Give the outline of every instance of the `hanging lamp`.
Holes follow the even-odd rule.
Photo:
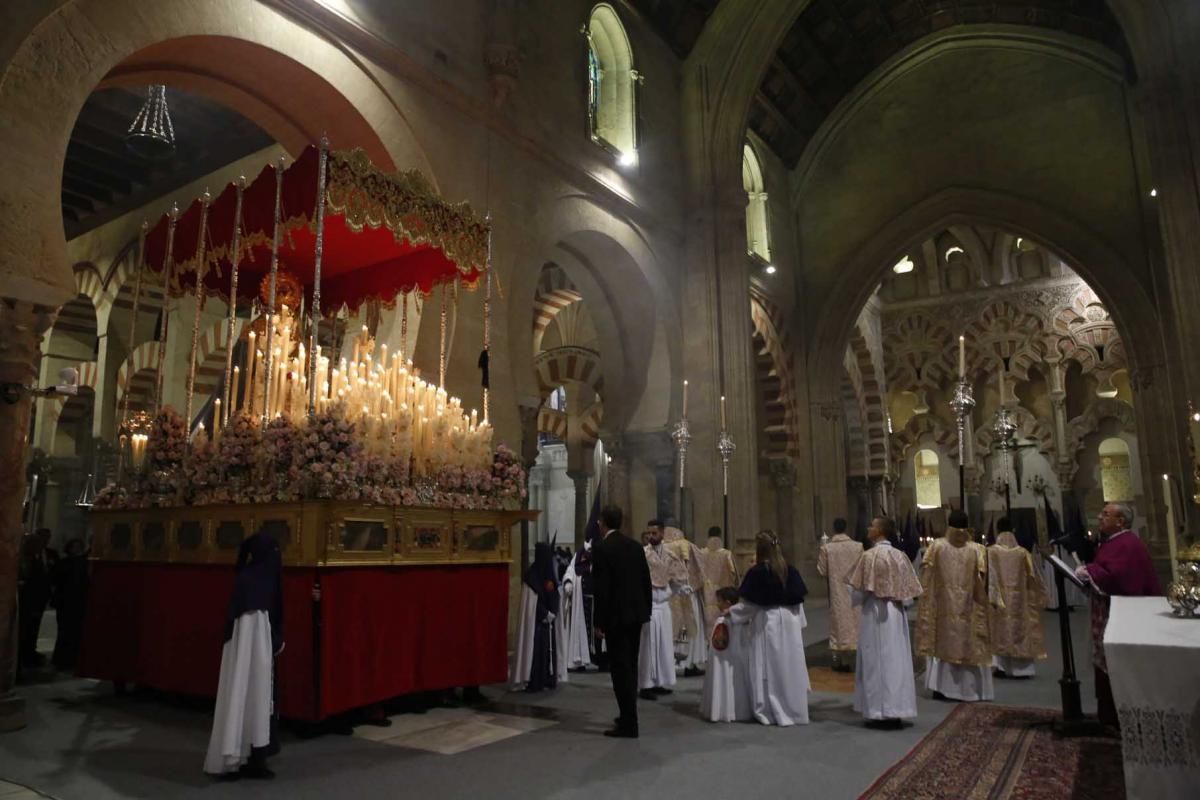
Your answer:
[[[161,160],[171,155],[175,148],[175,132],[171,121],[166,98],[166,85],[156,84],[148,88],[146,100],[126,132],[126,143],[130,150],[142,157],[153,160]]]

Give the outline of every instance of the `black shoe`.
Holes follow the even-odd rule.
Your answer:
[[[932,698],[936,700],[945,700],[947,699],[945,695],[939,691],[932,691]]]
[[[469,705],[476,705],[488,702],[487,698],[478,687],[468,687],[463,689],[462,694],[462,703]]]
[[[629,738],[633,739],[640,738],[636,728],[626,728],[618,726],[608,730],[604,731],[603,735],[612,738]]]
[[[683,673],[684,677],[694,677],[703,676],[705,673],[705,671],[699,668],[695,667],[687,667]]]
[[[263,763],[254,764],[248,763],[240,768],[239,772],[240,776],[248,779],[257,780],[273,780],[276,774]]]
[[[673,694],[673,690],[667,688],[661,687],[655,687],[650,690],[657,695],[662,696]]]
[[[656,701],[658,699],[658,695],[653,689],[644,689],[638,692],[638,697],[644,700]]]
[[[882,720],[866,720],[866,728],[878,730],[900,730],[904,727],[901,719],[884,719]]]

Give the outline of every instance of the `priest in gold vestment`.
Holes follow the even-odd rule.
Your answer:
[[[673,632],[677,655],[682,660],[685,677],[702,675],[707,661],[708,651],[707,629],[704,622],[703,598],[701,593],[704,583],[704,576],[700,565],[699,548],[687,538],[683,531],[676,527],[668,526],[662,529],[664,546],[683,563],[686,575],[684,583],[689,591],[677,594],[671,599],[672,614],[674,626]]]
[[[992,668],[1007,677],[1034,677],[1035,661],[1047,658],[1041,617],[1045,602],[1045,591],[1030,552],[1018,544],[1013,533],[1002,522],[996,528],[1001,529],[995,545],[988,547],[988,576],[993,596],[997,593],[1004,604],[990,606],[990,633],[993,656]]]
[[[861,543],[850,538],[846,533],[846,519],[839,518],[834,520],[834,536],[819,549],[817,565],[818,572],[828,580],[831,618],[829,643],[835,671],[848,671],[853,669],[854,661],[853,655],[858,643],[860,612],[851,604],[851,593],[846,583],[846,579],[863,554],[863,547]]]
[[[916,638],[918,655],[927,657],[926,686],[936,697],[965,701],[993,700],[994,695],[988,622],[987,552],[984,546],[973,541],[965,512],[956,509],[949,516],[949,526],[944,537],[937,539],[925,550],[920,576],[924,591],[919,602]]]
[[[709,528],[706,546],[698,551],[699,566],[703,577],[703,592],[702,601],[706,630],[706,638],[710,637],[717,620],[722,614],[717,593],[722,588],[738,588],[740,581],[731,551],[724,547],[721,534],[721,528],[715,526]]]

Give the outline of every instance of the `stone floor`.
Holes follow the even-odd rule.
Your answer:
[[[214,783],[200,771],[212,720],[209,712],[138,695],[115,697],[109,685],[74,679],[46,680],[21,689],[29,703],[29,728],[0,738],[0,782],[0,800],[49,796],[66,800],[107,800],[119,798],[391,798],[395,796],[513,798],[676,798],[753,796],[855,798],[944,718],[954,705],[932,700],[921,690],[917,723],[897,732],[868,731],[852,711],[847,694],[813,693],[810,725],[783,730],[752,724],[709,724],[696,713],[702,678],[681,679],[674,695],[642,706],[642,738],[636,742],[612,740],[600,736],[616,713],[606,674],[575,675],[556,691],[533,695],[509,692],[503,687],[484,688],[492,702],[480,709],[444,708],[395,715],[389,728],[359,726],[351,736],[327,735],[305,741],[285,734],[283,752],[271,762],[279,777],[273,782]],[[1035,679],[996,682],[997,703],[1058,707],[1059,640],[1055,616],[1045,615],[1050,658]],[[1082,668],[1084,708],[1093,708],[1085,614],[1078,611],[1072,617],[1077,662]],[[827,612],[810,602],[809,663],[826,661]]]

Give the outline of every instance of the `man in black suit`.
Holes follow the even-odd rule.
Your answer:
[[[651,587],[650,574],[643,547],[619,531],[624,517],[620,508],[610,505],[601,510],[599,522],[602,541],[594,547],[593,568],[595,621],[605,637],[609,654],[611,680],[620,712],[614,728],[605,732],[606,737],[638,738],[637,701],[637,674],[642,625],[649,621],[651,612]]]

